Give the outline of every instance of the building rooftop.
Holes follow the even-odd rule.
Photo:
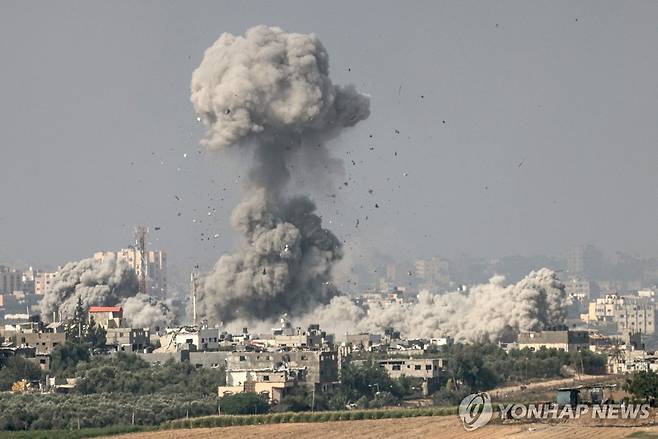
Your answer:
[[[108,312],[118,313],[122,312],[122,307],[118,306],[91,306],[89,309],[90,314],[91,313]]]

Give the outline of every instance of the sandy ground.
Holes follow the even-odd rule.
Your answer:
[[[207,439],[220,437],[224,439],[311,439],[354,438],[363,439],[396,438],[405,439],[409,438],[466,439],[504,438],[515,439],[527,438],[548,439],[571,439],[595,437],[601,439],[633,438],[642,439],[658,439],[658,426],[646,427],[600,427],[579,425],[575,423],[545,424],[488,425],[471,432],[465,431],[457,417],[446,416],[444,417],[431,417],[333,422],[306,424],[285,424],[178,430],[132,434],[112,437],[124,439]]]

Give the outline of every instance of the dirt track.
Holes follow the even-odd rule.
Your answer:
[[[526,390],[549,388],[565,387],[570,386],[587,383],[602,382],[607,382],[616,378],[611,375],[582,375],[577,378],[576,377],[534,382],[523,385]],[[510,386],[503,386],[487,391],[492,395],[516,392],[520,390],[521,384]]]
[[[220,437],[224,439],[306,439],[336,439],[341,438],[376,439],[389,437],[402,439],[413,438],[429,438],[444,439],[449,438],[472,439],[503,438],[515,439],[530,438],[544,439],[583,438],[612,439],[634,437],[641,439],[658,439],[658,427],[596,427],[579,425],[574,423],[552,425],[542,424],[488,425],[472,432],[466,432],[457,418],[453,416],[431,417],[333,422],[306,424],[285,424],[180,430],[133,434],[113,437],[125,439],[207,439]]]

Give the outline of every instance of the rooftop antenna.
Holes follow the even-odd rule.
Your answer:
[[[139,281],[139,293],[146,294],[146,285],[147,267],[146,242],[146,238],[148,231],[148,227],[142,225],[135,227],[135,244],[137,249],[139,253],[140,262]]]

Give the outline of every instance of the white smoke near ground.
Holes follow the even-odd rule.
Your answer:
[[[167,305],[148,295],[139,292],[136,296],[129,297],[122,302],[125,317],[131,327],[154,328],[158,327],[162,328],[173,324],[175,320],[175,314]]]
[[[136,273],[126,262],[117,260],[116,256],[110,253],[101,260],[90,258],[68,263],[58,270],[51,288],[46,289],[44,296],[40,302],[40,308],[43,315],[50,317],[55,311],[61,320],[74,317],[75,309],[79,300],[85,309],[91,306],[113,306],[120,305],[124,306],[124,315],[127,320],[141,327],[149,327],[153,323],[164,322],[171,323],[171,312],[166,306],[143,294],[138,294],[138,279]]]
[[[280,28],[260,26],[248,30],[243,37],[224,33],[207,51],[191,82],[191,100],[195,110],[208,129],[203,142],[209,149],[222,150],[234,146],[254,153],[253,164],[249,172],[245,197],[232,213],[232,225],[244,238],[237,253],[222,256],[212,271],[200,279],[197,303],[198,316],[211,322],[273,321],[284,313],[297,320],[320,323],[328,329],[337,331],[360,330],[380,331],[386,327],[395,327],[410,337],[452,336],[461,341],[493,340],[510,331],[537,329],[564,321],[564,287],[553,271],[544,269],[531,273],[519,283],[505,286],[503,277],[493,277],[489,283],[472,287],[468,291],[433,295],[421,293],[418,303],[370,309],[367,313],[339,294],[332,281],[332,270],[344,255],[340,241],[328,230],[324,228],[311,200],[303,196],[292,198],[285,194],[291,178],[290,168],[296,167],[296,175],[317,173],[327,166],[335,170],[338,166],[326,145],[345,128],[369,117],[369,99],[351,87],[335,86],[329,77],[328,53],[316,36],[283,32]]]
[[[381,332],[384,328],[393,327],[407,337],[424,338],[451,336],[457,341],[467,342],[482,341],[495,341],[507,334],[541,329],[564,323],[568,301],[564,285],[554,271],[545,268],[532,272],[516,284],[505,285],[504,276],[494,276],[488,283],[473,286],[464,292],[452,292],[436,295],[421,291],[416,304],[394,304],[383,307],[371,307],[367,312],[345,297],[336,297],[327,305],[319,307],[301,320],[320,323],[323,328],[341,333],[360,331],[370,331]]]
[[[243,243],[236,253],[222,256],[212,271],[201,279],[197,300],[199,318],[217,322],[229,322],[239,319],[276,319],[283,313],[299,315],[329,301],[339,293],[331,281],[331,268],[343,256],[340,241],[328,230],[323,228],[313,202],[305,196],[289,197],[285,194],[293,162],[308,172],[322,169],[328,156],[327,143],[343,129],[369,117],[369,99],[350,86],[335,86],[329,77],[328,53],[315,35],[288,33],[277,27],[258,26],[248,30],[244,37],[224,33],[205,53],[202,62],[192,75],[191,100],[198,115],[208,128],[203,143],[211,149],[220,150],[231,146],[253,150],[254,161],[249,173],[245,198],[232,212],[232,225],[243,237]]]
[[[109,256],[102,261],[90,258],[68,263],[58,270],[51,288],[47,289],[40,303],[41,313],[50,317],[53,312],[57,312],[61,318],[72,318],[79,299],[84,307],[95,306],[112,306],[118,304],[122,299],[136,294],[138,287],[138,281],[134,270],[125,263],[117,260],[115,256]]]

